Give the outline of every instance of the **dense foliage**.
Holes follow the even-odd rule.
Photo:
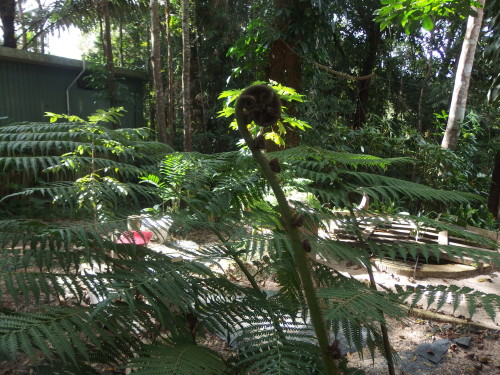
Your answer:
[[[66,170],[84,176],[70,182],[56,181],[22,190],[20,194],[42,194],[51,198],[53,208],[68,206],[79,220],[49,221],[12,215],[1,223],[2,310],[0,348],[3,355],[13,359],[21,353],[30,357],[32,366],[43,373],[98,374],[98,364],[130,369],[136,373],[172,372],[177,374],[212,373],[323,373],[318,350],[309,323],[309,315],[291,247],[272,194],[253,159],[245,149],[210,155],[198,153],[170,153],[163,156],[158,174],[143,163],[162,152],[159,144],[140,141],[140,131],[111,130],[94,123],[15,124],[1,129],[4,142],[2,164],[22,166],[34,173]],[[267,154],[268,158],[281,160],[280,183],[296,213],[304,216],[304,235],[310,247],[309,264],[332,338],[340,337],[359,351],[367,344],[373,354],[377,349],[386,354],[380,330],[387,317],[403,318],[408,298],[414,305],[425,296],[441,305],[447,300],[438,296],[451,294],[456,305],[465,294],[471,315],[481,306],[493,318],[498,312],[500,301],[497,295],[479,293],[467,288],[419,287],[377,291],[328,267],[328,262],[347,261],[368,268],[370,256],[414,258],[419,254],[440,258],[440,254],[469,256],[478,263],[500,264],[497,254],[491,251],[420,243],[381,243],[362,238],[363,227],[387,221],[403,221],[444,230],[485,246],[495,246],[489,241],[453,226],[417,215],[392,213],[373,216],[367,210],[348,217],[341,210],[353,211],[353,202],[364,193],[379,201],[406,197],[411,200],[466,204],[473,197],[459,192],[439,190],[375,173],[410,160],[403,158],[385,158],[308,146],[303,146]],[[116,240],[127,231],[129,215],[142,212],[142,228],[157,234],[183,235],[198,230],[214,235],[212,241],[186,247],[160,236],[172,250],[166,252]],[[224,357],[200,344],[209,333],[225,339],[236,349],[231,357]],[[245,281],[230,280],[215,264],[234,262]],[[334,221],[351,240],[347,242],[334,235],[318,236],[318,230],[327,230]],[[274,276],[279,288],[271,293],[257,279],[259,275]],[[3,200],[4,205],[19,195],[15,193]],[[339,359],[341,369],[349,364]]]
[[[160,61],[169,61],[162,71],[170,117],[175,129],[173,148],[154,141],[158,93],[148,81],[145,115],[149,129],[120,129],[118,109],[102,110],[85,121],[74,116],[51,114],[51,123],[8,124],[0,127],[0,302],[0,356],[13,360],[24,355],[38,374],[99,374],[107,367],[139,374],[331,374],[325,367],[311,299],[320,307],[335,366],[345,373],[359,374],[336,349],[336,339],[358,351],[381,352],[389,362],[393,355],[384,333],[387,318],[401,319],[410,307],[423,301],[441,306],[450,301],[455,308],[464,300],[471,316],[481,307],[493,319],[500,310],[500,297],[464,288],[437,286],[378,290],[330,268],[333,262],[349,262],[370,271],[373,258],[438,260],[444,256],[468,257],[476,264],[500,265],[496,244],[455,224],[498,228],[498,218],[485,200],[498,193],[500,164],[498,89],[499,3],[487,0],[483,27],[471,83],[457,150],[443,149],[440,144],[446,124],[453,81],[465,32],[465,17],[473,15],[477,1],[426,0],[421,3],[395,0],[352,2],[312,0],[272,1],[173,0],[160,3]],[[87,58],[93,68],[86,80],[104,95],[121,97],[119,82],[112,80],[115,66],[149,71],[152,56],[150,2],[141,0],[55,1],[25,13],[19,0],[18,37],[8,41],[39,52],[44,51],[44,33],[73,25],[96,34],[96,47]],[[252,123],[245,143],[235,129],[248,126],[234,122],[228,126],[238,96],[251,81],[273,87],[285,110],[274,125],[263,129]],[[419,230],[445,231],[475,247],[449,246],[417,241],[381,242],[363,235],[367,227],[403,223]],[[182,125],[187,110],[191,116],[194,152],[181,152],[186,130]],[[225,341],[233,351],[224,356],[203,344],[210,336]],[[255,149],[264,147],[275,182],[264,173]],[[305,256],[299,257],[287,220],[299,229]],[[283,214],[276,192],[276,181],[293,213],[293,218]],[[17,32],[5,7],[0,7],[4,32]],[[183,40],[182,9],[189,9],[189,46]],[[301,269],[310,272],[316,295],[309,298]],[[193,246],[179,239],[201,233],[205,240]],[[158,246],[142,246],[136,241],[147,241],[146,231],[155,236]],[[181,109],[181,94],[189,93],[192,105]],[[191,78],[192,86],[185,89],[180,81],[184,73]],[[369,197],[372,205],[358,210],[359,200]],[[262,281],[271,278],[278,285],[269,291]],[[186,48],[192,53],[189,66],[182,64]],[[239,277],[220,267],[231,263]]]

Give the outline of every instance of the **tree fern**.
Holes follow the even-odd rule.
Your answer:
[[[147,142],[141,130],[114,131],[94,124],[55,124],[29,124],[1,127],[0,136],[0,161],[6,174],[24,169],[40,179],[24,190],[14,192],[1,202],[9,216],[0,221],[0,278],[3,308],[0,323],[0,350],[13,356],[20,352],[31,356],[40,373],[97,373],[95,364],[106,364],[139,373],[208,374],[238,373],[285,374],[322,374],[320,352],[293,255],[293,249],[273,193],[247,150],[213,155],[194,153],[170,153],[162,145]],[[497,244],[460,228],[417,215],[377,214],[368,210],[354,211],[355,202],[364,193],[376,199],[432,200],[446,204],[466,202],[472,196],[456,192],[445,192],[383,176],[385,170],[408,159],[385,159],[302,146],[270,154],[269,158],[279,158],[282,168],[279,179],[294,215],[303,217],[302,238],[307,240],[311,253],[307,260],[320,300],[330,346],[341,336],[360,353],[366,344],[373,355],[376,349],[390,356],[384,346],[380,324],[385,325],[385,316],[401,319],[409,307],[424,303],[439,307],[451,302],[455,308],[464,300],[471,314],[481,307],[494,319],[499,309],[498,296],[465,288],[433,286],[374,290],[356,280],[333,271],[331,261],[347,261],[365,267],[375,257],[412,259],[448,256],[467,257],[479,263],[500,264],[498,253],[487,249]],[[140,215],[144,230],[163,231],[184,236],[197,229],[214,233],[213,240],[190,247],[165,239],[169,252],[150,247],[116,243],[117,236],[128,232],[128,215]],[[77,210],[76,219],[52,221],[16,217],[7,205],[26,196],[50,198],[52,208]],[[368,227],[391,225],[402,221],[413,227],[412,237],[402,242],[380,241],[364,235]],[[219,354],[198,344],[198,334],[213,333],[234,346],[231,358],[222,358]],[[470,247],[438,245],[424,238],[431,229],[462,238]],[[259,284],[252,262],[272,276],[278,287],[270,293]],[[223,261],[234,262],[242,272],[242,282],[232,282],[217,265]]]

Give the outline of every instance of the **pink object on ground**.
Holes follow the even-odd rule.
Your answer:
[[[132,244],[139,245],[143,246],[148,244],[152,236],[152,232],[148,231],[128,231],[130,232],[125,232],[121,234],[119,239],[115,242],[117,243],[122,244]]]

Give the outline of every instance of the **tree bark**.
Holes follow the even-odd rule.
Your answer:
[[[442,148],[449,149],[453,151],[456,149],[461,129],[461,126],[465,116],[465,111],[475,52],[479,37],[483,16],[483,11],[486,0],[477,0],[483,7],[475,8],[477,16],[469,16],[461,53],[455,79],[454,87],[447,125],[441,145]]]
[[[430,45],[428,53],[427,69],[421,85],[419,98],[418,105],[418,111],[417,116],[418,120],[417,129],[420,134],[423,130],[423,124],[425,115],[424,106],[425,90],[429,83],[431,75],[433,68],[433,55],[432,57],[433,49],[434,37],[435,33],[432,29],[429,41],[429,45]]]
[[[17,48],[17,41],[15,37],[15,24],[16,4],[16,0],[0,0],[0,18],[2,22],[3,36],[3,46],[11,48]]]
[[[488,200],[488,209],[493,215],[496,219],[500,219],[500,150],[496,152],[495,163],[492,173],[492,180],[489,193]]]
[[[25,49],[27,44],[27,39],[26,22],[24,13],[23,4],[22,0],[18,0],[18,4],[19,22],[21,25],[21,29],[22,45],[21,49]]]
[[[167,113],[167,125],[168,133],[167,140],[169,145],[173,146],[174,142],[175,132],[174,115],[175,111],[174,100],[174,80],[173,57],[173,47],[171,31],[170,26],[170,0],[166,0],[165,4],[166,26],[167,48],[167,65],[168,79],[167,100],[168,104]]]
[[[151,29],[151,59],[153,75],[153,79],[156,101],[156,114],[155,119],[157,135],[160,142],[167,144],[165,109],[165,105],[163,83],[161,72],[161,58],[160,35],[160,21],[158,13],[158,0],[151,0],[150,3]]]
[[[102,33],[102,43],[104,51],[105,59],[105,63],[106,69],[108,73],[107,80],[108,96],[110,107],[116,107],[117,102],[116,97],[115,74],[115,70],[113,58],[113,54],[111,38],[111,23],[109,11],[109,0],[97,0],[97,8],[98,12],[101,16],[104,24],[104,29]],[[114,128],[118,126],[118,124],[113,124]]]
[[[190,76],[190,61],[191,57],[190,42],[189,9],[189,0],[182,0],[182,33],[183,55],[182,91],[183,112],[184,128],[184,151],[192,151],[192,140],[191,117],[191,100],[190,93],[191,89]]]
[[[287,38],[287,32],[286,28],[292,23],[298,22],[292,19],[286,19],[277,21],[277,27],[282,33],[287,40],[279,39],[272,42],[270,48],[268,79],[275,81],[283,85],[293,88],[298,91],[300,91],[302,80],[302,60],[300,56],[293,51],[301,35],[294,35]],[[298,0],[274,0],[275,8],[285,14],[289,9],[294,8],[293,14],[301,14],[298,7],[304,7],[305,3]],[[285,138],[286,147],[293,147],[299,145],[299,136],[296,130],[288,129]],[[265,147],[269,151],[277,150],[279,148],[272,142],[268,142]],[[289,107],[289,112],[293,115],[293,107]]]
[[[46,32],[43,25],[40,25],[40,26],[37,32],[33,37],[32,39],[37,39],[35,42],[35,51],[39,51],[40,53],[45,54],[45,38]],[[40,12],[43,12],[43,6],[41,2],[41,0],[37,0],[37,4]],[[29,41],[28,41],[26,45],[26,49],[28,47]]]
[[[367,37],[368,53],[362,67],[361,75],[368,75],[372,73],[375,66],[381,38],[381,33],[379,25],[374,22],[370,17],[366,22],[368,22],[365,29]],[[357,81],[358,90],[356,111],[354,115],[353,129],[359,129],[363,127],[366,121],[366,115],[368,110],[369,92],[372,79],[361,80],[363,81]]]

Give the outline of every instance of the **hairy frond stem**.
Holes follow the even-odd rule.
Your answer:
[[[256,85],[248,88],[242,92],[236,103],[235,113],[239,131],[250,149],[254,158],[259,166],[261,172],[271,187],[278,202],[278,208],[288,236],[290,240],[297,270],[298,270],[311,318],[321,352],[325,370],[325,374],[337,374],[337,368],[330,355],[330,348],[325,326],[316,294],[307,257],[297,227],[293,224],[294,216],[276,175],[269,162],[260,150],[253,147],[254,141],[247,127],[253,122],[262,127],[269,127],[276,123],[280,117],[281,103],[278,95],[271,87],[263,85]],[[276,158],[278,167],[279,163]]]

